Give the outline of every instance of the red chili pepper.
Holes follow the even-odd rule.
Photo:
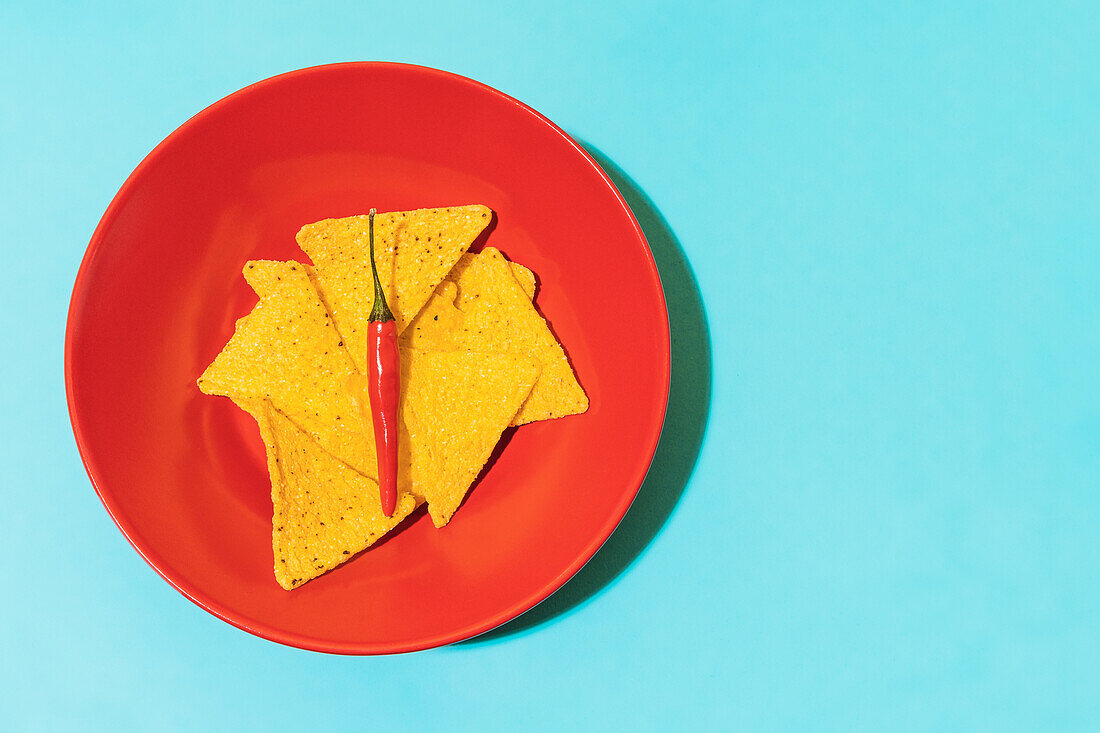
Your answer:
[[[371,408],[379,475],[380,499],[383,512],[386,516],[392,516],[397,506],[398,420],[400,384],[399,352],[395,320],[386,301],[375,264],[374,245],[374,218],[377,210],[371,208],[369,215],[369,238],[371,263],[375,290],[373,307],[369,316],[368,337],[368,392]]]

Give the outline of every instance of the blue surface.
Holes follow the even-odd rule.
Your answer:
[[[1095,730],[1100,728],[1100,339],[1100,55],[1100,6],[1094,3],[870,3],[616,4],[569,1],[521,9],[512,2],[458,9],[413,2],[271,10],[266,4],[104,8],[0,3],[0,208],[5,266],[1,271],[0,486],[5,517],[0,535],[0,711],[16,729],[128,725],[149,729],[326,727],[511,729],[699,726],[755,730]],[[90,232],[127,174],[158,141],[200,108],[250,82],[304,65],[382,58],[436,66],[482,80],[531,104],[621,168],[664,218],[695,272],[713,339],[713,396],[706,436],[695,470],[674,510],[643,519],[660,532],[610,565],[626,568],[570,609],[491,640],[394,658],[337,658],[280,647],[227,626],[182,598],[147,567],[111,523],[85,477],[68,424],[62,377],[62,342],[69,291]]]

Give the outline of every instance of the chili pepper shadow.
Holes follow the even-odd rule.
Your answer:
[[[591,145],[581,143],[619,188],[645,233],[660,273],[669,314],[671,341],[671,382],[666,416],[652,465],[629,511],[611,537],[594,556],[573,578],[545,601],[507,623],[460,645],[489,643],[526,632],[548,622],[581,605],[610,585],[639,557],[664,526],[680,500],[696,464],[709,415],[712,384],[711,345],[705,309],[695,276],[677,239],[652,201],[622,169]]]

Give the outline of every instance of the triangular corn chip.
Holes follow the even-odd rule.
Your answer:
[[[348,379],[356,370],[316,291],[308,277],[305,266],[295,262],[251,261],[246,264],[244,276],[261,299],[250,314],[238,321],[234,335],[197,382],[202,392],[240,399],[266,399],[317,440],[324,449],[365,474],[376,476],[374,444],[346,387]]]
[[[463,351],[449,352],[424,352],[404,348],[401,354],[403,383],[399,440],[399,489],[411,491],[427,500],[431,517],[436,528],[446,525],[491,455],[502,434],[528,396],[539,375],[539,366],[524,357]]]
[[[423,349],[458,349],[511,354],[531,359],[543,367],[538,381],[512,424],[516,425],[585,412],[588,407],[588,398],[576,378],[562,348],[514,275],[509,263],[495,248],[486,248],[481,254],[466,254],[437,290],[435,295],[402,336],[404,344]]]
[[[399,332],[415,317],[456,262],[491,221],[492,213],[486,206],[473,205],[377,214],[375,221],[375,254],[380,280]],[[373,304],[374,290],[369,254],[369,219],[365,215],[320,221],[303,227],[296,236],[299,246],[313,261],[316,282],[333,316],[337,328],[347,342],[354,362],[364,371],[367,363],[367,325]]]
[[[285,590],[293,589],[339,565],[371,545],[400,523],[419,503],[408,493],[400,494],[394,516],[384,517],[380,505],[378,484],[332,456],[266,400],[242,400],[240,404],[256,418],[265,445],[270,476],[273,508],[272,542],[276,580]]]

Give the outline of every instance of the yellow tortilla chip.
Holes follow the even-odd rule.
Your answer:
[[[533,299],[536,286],[536,281],[534,273],[528,268],[516,262],[509,262],[512,273],[529,299]]]
[[[238,401],[245,399],[265,399],[299,425],[333,455],[366,474],[376,476],[375,455],[371,434],[366,432],[357,407],[345,388],[354,366],[301,262],[251,261],[244,269],[246,279],[261,299],[250,314],[239,320],[232,338],[197,382],[204,393],[228,396]]]
[[[380,280],[399,332],[414,318],[456,262],[491,221],[492,213],[486,206],[473,205],[378,214],[375,219],[375,254]],[[354,362],[364,369],[367,363],[367,325],[373,304],[374,288],[369,255],[369,218],[364,215],[337,219],[328,219],[304,226],[297,234],[297,243],[314,263],[315,280],[333,316],[337,328],[347,342]]]
[[[368,547],[400,523],[419,503],[408,493],[400,494],[393,517],[385,517],[381,510],[378,485],[329,454],[291,421],[263,400],[244,400],[240,403],[257,421],[265,444],[272,489],[273,516],[272,539],[275,578],[284,589],[291,590],[341,564]]]
[[[404,343],[423,349],[462,349],[524,356],[540,364],[542,371],[529,397],[513,421],[514,425],[580,413],[587,410],[589,402],[575,375],[561,346],[518,282],[507,260],[495,248],[487,248],[481,253],[464,255],[432,299],[402,336]]]
[[[406,349],[401,353],[403,389],[401,411],[399,489],[410,490],[427,500],[431,517],[437,528],[447,524],[492,453],[502,434],[530,393],[539,375],[539,367],[529,359],[503,354],[490,354],[465,351],[445,352],[428,352]]]

